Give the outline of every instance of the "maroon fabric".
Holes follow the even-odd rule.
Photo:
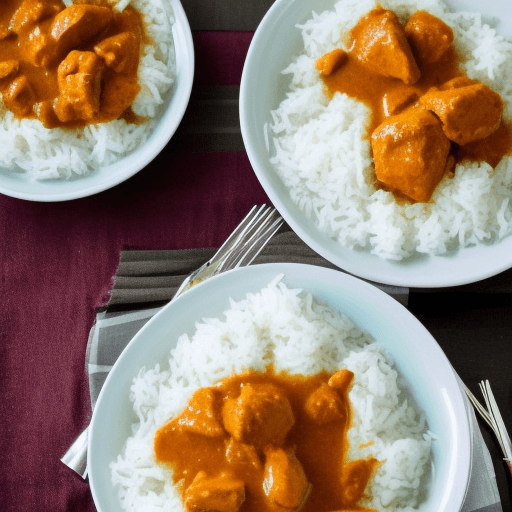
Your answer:
[[[95,511],[88,485],[60,462],[60,458],[91,418],[84,359],[88,333],[92,325],[96,307],[106,301],[121,249],[166,249],[218,247],[253,204],[269,203],[251,168],[245,152],[204,153],[184,154],[176,144],[168,146],[150,166],[125,183],[96,196],[65,203],[48,204],[23,201],[0,195],[0,511],[36,511]],[[208,52],[207,62],[198,57],[196,80],[201,85],[234,84],[239,79],[244,55],[252,34],[230,33],[200,33],[195,38],[197,55]]]
[[[196,68],[196,80],[203,83],[208,83],[214,85],[239,85],[247,51],[253,36],[253,32],[223,32],[203,31],[195,34],[194,40],[195,46]],[[222,54],[221,60],[217,57]]]

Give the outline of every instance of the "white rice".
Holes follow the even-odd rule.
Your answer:
[[[321,232],[346,247],[367,250],[383,258],[398,260],[420,253],[440,255],[474,244],[493,243],[512,233],[512,205],[510,201],[512,182],[512,156],[505,156],[494,170],[486,163],[459,163],[454,178],[446,176],[436,190],[430,203],[398,204],[391,193],[377,188],[374,179],[374,169],[367,129],[371,111],[363,104],[339,92],[329,101],[324,94],[321,80],[315,66],[316,59],[336,47],[345,47],[347,36],[360,17],[377,6],[375,0],[341,0],[335,4],[334,9],[318,15],[314,13],[309,21],[298,27],[302,34],[305,50],[282,72],[291,75],[290,90],[276,111],[272,112],[273,162],[292,199],[302,210],[307,217],[313,219]],[[483,22],[480,14],[450,12],[441,0],[382,0],[379,4],[396,12],[403,23],[417,9],[424,9],[439,17],[454,30],[455,48],[464,61],[462,67],[467,75],[486,84],[501,95],[505,103],[504,118],[507,123],[512,123],[512,44]]]
[[[381,510],[409,511],[425,497],[429,473],[432,436],[428,435],[424,418],[406,398],[407,393],[384,347],[354,325],[348,318],[324,305],[300,290],[286,288],[279,275],[268,286],[238,302],[232,301],[222,317],[205,319],[198,323],[193,336],[182,335],[170,356],[168,368],[142,369],[131,387],[131,400],[140,422],[133,425],[133,436],[128,439],[124,450],[111,465],[112,482],[118,489],[120,503],[125,511],[182,511],[182,504],[177,489],[173,486],[170,470],[156,464],[153,452],[153,440],[156,430],[183,409],[194,391],[231,375],[249,369],[264,371],[267,364],[273,363],[276,370],[309,375],[323,371],[333,372],[346,367],[355,373],[354,383],[349,395],[353,412],[353,425],[349,431],[350,459],[373,456],[382,461],[369,487],[373,501],[364,505]],[[370,444],[365,449],[359,446],[365,443]]]
[[[147,34],[152,44],[145,45],[141,58],[138,73],[138,78],[141,89],[132,106],[134,113],[151,119],[139,125],[127,123],[123,120],[116,120],[106,123],[92,125],[72,130],[59,128],[47,129],[38,120],[26,119],[20,120],[15,118],[13,114],[0,104],[0,165],[4,172],[25,173],[30,180],[53,179],[67,179],[85,174],[115,162],[135,149],[146,140],[153,129],[174,81],[176,72],[172,26],[174,22],[172,8],[169,0],[118,0],[115,9],[122,10],[130,4],[142,14]],[[65,5],[71,5],[73,1],[66,1]]]

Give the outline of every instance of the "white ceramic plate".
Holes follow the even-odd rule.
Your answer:
[[[249,159],[259,180],[272,202],[290,226],[306,244],[329,261],[350,273],[377,282],[394,285],[414,287],[440,287],[453,286],[479,281],[512,267],[512,236],[492,246],[480,246],[468,248],[447,256],[428,256],[419,254],[403,262],[396,262],[382,259],[365,251],[345,248],[317,230],[314,221],[308,219],[291,199],[288,190],[280,180],[269,161],[271,155],[267,149],[265,127],[272,122],[270,111],[276,109],[288,90],[289,77],[280,73],[291,62],[292,56],[300,54],[303,50],[301,35],[295,25],[310,19],[313,11],[319,13],[332,8],[337,0],[277,0],[262,21],[251,43],[243,71],[240,95],[240,116],[242,133]],[[476,0],[450,0],[448,4],[460,11],[485,12],[484,21],[490,21],[494,18],[500,20],[497,27],[504,34],[512,35],[512,3],[499,0],[489,0],[483,3]]]
[[[188,104],[192,87],[194,70],[194,51],[191,30],[180,0],[170,0],[175,19],[173,28],[176,62],[176,78],[164,111],[153,132],[141,147],[115,163],[91,172],[85,175],[67,180],[46,180],[32,181],[26,174],[10,172],[0,169],[0,193],[13,197],[35,201],[52,202],[69,200],[89,196],[108,189],[128,179],[149,164],[160,152],[170,140],[180,123]]]
[[[229,307],[229,297],[239,301],[249,292],[257,292],[279,274],[284,273],[284,283],[290,287],[300,287],[349,317],[359,328],[370,333],[387,347],[399,370],[409,385],[410,396],[426,414],[429,428],[440,437],[433,444],[433,475],[428,500],[419,508],[419,512],[458,512],[462,503],[467,489],[471,464],[471,441],[469,421],[463,397],[452,368],[439,346],[428,332],[408,310],[382,291],[360,280],[337,271],[313,266],[297,264],[266,264],[234,270],[213,278],[197,286],[164,308],[137,334],[124,351],[109,374],[98,399],[89,431],[88,464],[91,490],[98,512],[122,512],[116,493],[111,483],[109,465],[123,449],[126,440],[131,434],[130,425],[137,421],[129,397],[129,389],[133,379],[143,366],[151,368],[158,362],[166,368],[169,353],[182,333],[193,334],[195,322],[207,317],[217,317]]]

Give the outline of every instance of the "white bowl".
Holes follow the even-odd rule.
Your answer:
[[[179,0],[170,0],[175,20],[172,29],[175,49],[176,65],[176,78],[162,114],[154,130],[143,145],[115,163],[93,171],[85,175],[70,179],[32,181],[25,173],[0,172],[0,193],[17,198],[45,202],[63,201],[85,197],[104,191],[126,180],[147,166],[162,150],[174,134],[184,114],[189,101],[192,87],[194,70],[194,50],[191,30],[185,13]]]
[[[265,264],[231,271],[204,282],[183,295],[162,310],[133,338],[112,369],[102,389],[95,408],[89,432],[88,458],[89,480],[93,496],[98,512],[122,512],[116,492],[111,483],[109,465],[122,451],[127,438],[131,435],[130,425],[137,421],[129,397],[129,389],[133,379],[142,367],[151,368],[158,362],[166,369],[169,353],[182,333],[193,334],[195,322],[207,317],[218,317],[230,307],[229,298],[240,300],[249,292],[256,292],[265,286],[277,275],[284,273],[284,283],[290,287],[299,287],[346,315],[361,329],[369,333],[386,346],[409,387],[410,396],[425,413],[429,429],[438,435],[432,450],[433,470],[429,497],[418,510],[422,512],[458,512],[466,494],[469,479],[472,453],[469,419],[460,387],[450,364],[439,346],[428,332],[408,310],[382,291],[356,278],[334,270],[299,264]]]
[[[266,126],[272,123],[270,111],[277,108],[288,90],[289,77],[281,74],[294,57],[304,51],[300,31],[295,26],[310,19],[313,11],[317,13],[332,9],[337,0],[276,0],[260,24],[252,40],[243,70],[240,94],[240,116],[242,135],[249,159],[260,182],[272,202],[290,226],[304,242],[327,260],[350,273],[379,283],[413,287],[440,287],[460,285],[484,279],[512,267],[512,236],[490,246],[479,246],[467,248],[446,256],[428,256],[419,254],[402,262],[385,260],[366,251],[348,249],[319,232],[313,220],[307,218],[290,197],[289,192],[273,168],[266,140]],[[496,17],[501,21],[498,27],[501,33],[512,35],[512,4],[498,0],[489,0],[483,3],[476,0],[448,0],[448,4],[460,11],[483,12],[489,17]]]

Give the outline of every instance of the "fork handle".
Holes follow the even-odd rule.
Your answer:
[[[60,460],[83,478],[86,479],[87,475],[87,457],[88,435],[88,426],[79,436]]]

